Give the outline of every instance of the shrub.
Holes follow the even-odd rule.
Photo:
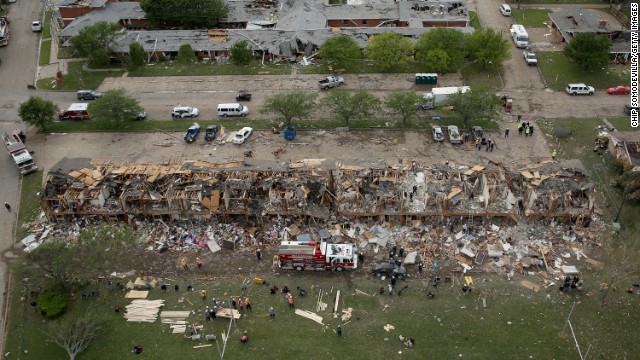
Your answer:
[[[38,312],[47,319],[54,319],[64,314],[66,311],[68,304],[68,299],[64,289],[60,286],[56,287],[50,288],[44,290],[39,300],[37,307]]]

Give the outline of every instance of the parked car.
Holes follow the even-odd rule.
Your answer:
[[[511,16],[511,9],[509,5],[507,4],[501,4],[499,8],[500,11],[503,16]]]
[[[41,32],[42,30],[42,23],[39,21],[33,21],[31,25],[32,31],[35,32]]]
[[[252,128],[250,127],[244,127],[237,132],[232,142],[235,144],[239,145],[243,144],[246,140],[251,134],[252,132]]]
[[[477,139],[482,140],[484,137],[484,132],[481,126],[473,126],[472,129],[474,140]]]
[[[101,97],[102,93],[97,91],[91,90],[81,90],[77,92],[77,99],[80,100],[93,100]]]
[[[537,65],[537,58],[535,53],[527,51],[524,51],[523,53],[523,57],[528,65],[532,66],[533,65]]]
[[[197,108],[185,106],[179,106],[173,108],[172,114],[171,114],[173,118],[197,117],[199,115],[199,111]]]
[[[217,134],[218,128],[216,125],[209,125],[205,130],[205,141],[211,141],[215,140]]]
[[[611,87],[607,89],[607,93],[611,95],[625,95],[629,94],[631,89],[630,88],[629,86],[625,86],[619,85],[617,86]]]
[[[637,113],[639,111],[638,107],[633,108],[630,103],[626,103],[624,107],[624,112],[626,115],[630,115],[631,114],[631,110],[634,109],[635,109]]]
[[[133,113],[135,112],[136,116],[136,120],[145,120],[147,117],[147,113],[143,111],[137,112],[134,111],[130,109],[127,109],[123,110],[126,114]]]
[[[595,91],[596,90],[592,87],[582,83],[577,83],[573,84],[568,84],[565,89],[565,91],[569,94],[573,96],[578,95],[593,95]]]
[[[434,141],[439,142],[443,141],[444,139],[444,135],[442,130],[440,126],[438,125],[432,125],[432,136]]]
[[[372,268],[372,274],[379,277],[386,276],[395,276],[400,279],[404,279],[407,275],[407,271],[405,267],[399,266],[392,262],[383,262],[375,264]]]
[[[201,128],[199,124],[195,123],[191,126],[190,126],[184,136],[184,140],[188,143],[194,143],[196,139],[200,132]]]
[[[452,144],[458,144],[462,143],[462,137],[460,134],[458,127],[454,125],[451,125],[447,127],[447,128],[449,136],[449,139]]]

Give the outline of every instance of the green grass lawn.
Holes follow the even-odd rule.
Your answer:
[[[520,0],[522,1],[516,0],[508,0],[507,3],[511,4],[512,9],[517,7],[517,4],[521,3],[524,4],[582,4],[601,4],[604,2],[601,0]]]
[[[422,65],[416,62],[410,62],[405,65],[396,67],[387,71],[383,71],[378,67],[374,65],[368,60],[361,60],[359,61],[354,61],[352,65],[348,66],[343,69],[333,69],[321,62],[310,66],[298,67],[297,72],[301,74],[327,74],[334,73],[338,70],[343,70],[347,73],[356,74],[387,73],[409,73],[413,74],[427,72]]]
[[[51,20],[53,11],[47,11],[44,16],[44,22],[41,34],[42,39],[51,39]]]
[[[46,65],[50,63],[51,45],[52,47],[51,38],[47,39],[43,39],[41,42],[41,46],[39,58],[39,65]]]
[[[502,87],[503,83],[500,72],[499,70],[487,70],[479,69],[473,66],[473,64],[467,64],[461,69],[464,84],[472,87],[485,86],[490,88],[496,90]]]
[[[628,116],[623,116],[621,117],[611,118],[607,118],[608,121],[619,131],[636,131],[640,130],[640,128],[636,127],[636,128],[631,127],[630,117]]]
[[[469,11],[469,18],[470,20],[469,25],[475,29],[482,29],[479,19],[477,15],[477,12],[473,11]]]
[[[120,77],[125,71],[99,71],[95,72],[89,71],[85,71],[82,69],[83,61],[72,61],[68,63],[68,74],[64,75],[61,87],[57,86],[54,78],[47,78],[41,79],[37,82],[37,86],[41,89],[52,90],[60,90],[67,91],[85,89],[96,89],[106,77]]]
[[[563,91],[567,83],[583,83],[592,86],[598,90],[602,90],[614,85],[621,84],[629,84],[629,67],[625,65],[610,65],[604,69],[597,70],[592,72],[587,72],[583,70],[576,64],[572,62],[565,56],[563,52],[549,52],[543,51],[536,53],[538,60],[538,65],[545,79],[547,86],[557,91]]]
[[[24,224],[34,221],[40,213],[40,208],[39,199],[35,196],[42,188],[43,171],[39,170],[40,171],[23,176],[21,182],[21,191],[20,206],[18,215],[16,235],[17,241],[21,240],[29,234],[29,229],[24,227]],[[37,158],[37,154],[35,154],[36,160]]]
[[[179,76],[195,76],[218,75],[279,75],[291,73],[291,67],[287,64],[278,65],[270,64],[263,66],[256,61],[250,65],[241,67],[229,64],[225,65],[199,63],[188,65],[181,65],[174,62],[170,63],[156,63],[134,70],[130,70],[128,76],[133,77]]]
[[[551,13],[551,10],[545,9],[523,9],[519,10],[512,7],[512,17],[515,23],[523,25],[526,28],[544,28],[547,26],[543,23],[550,23],[549,17],[549,13]]]
[[[250,285],[244,294],[252,299],[253,310],[235,323],[225,354],[225,359],[299,359],[301,354],[310,359],[396,359],[401,351],[403,358],[418,359],[427,357],[435,359],[576,359],[577,353],[568,328],[563,334],[564,322],[574,300],[578,302],[571,319],[583,351],[591,344],[590,354],[595,358],[620,358],[639,350],[635,328],[640,320],[640,313],[629,309],[637,307],[639,299],[620,292],[609,295],[621,304],[610,308],[598,306],[597,283],[589,284],[584,294],[561,294],[555,286],[537,293],[493,275],[475,275],[476,290],[465,297],[459,287],[461,277],[455,277],[455,286],[444,284],[430,290],[437,292],[434,300],[425,297],[424,283],[416,278],[398,284],[409,287],[402,297],[377,294],[377,289],[388,284],[359,272],[351,281],[353,287],[349,288],[342,275],[328,273],[314,274],[285,272],[279,277],[256,273],[281,287],[286,283],[291,289],[300,286],[309,291],[304,298],[294,296],[297,308],[316,312],[318,289],[311,288],[314,283],[326,293],[322,300],[328,304],[328,309],[317,313],[324,318],[324,326],[294,314],[288,307],[282,294],[271,295],[266,286]],[[108,318],[108,329],[104,335],[94,341],[78,359],[107,360],[129,358],[134,344],[143,344],[145,357],[161,359],[180,358],[188,359],[217,358],[216,346],[195,349],[191,348],[208,342],[194,342],[180,334],[172,334],[168,325],[125,322],[121,313],[112,312],[115,306],[123,307],[130,302],[123,298],[124,291],[108,291],[104,285],[95,284],[77,292],[67,317],[79,314],[88,309],[96,310]],[[165,299],[164,310],[193,310],[197,313],[188,318],[189,323],[204,324],[204,334],[217,334],[219,339],[229,324],[229,320],[204,321],[203,308],[211,304],[211,300],[202,301],[196,292],[185,293],[186,284],[191,281],[197,289],[206,288],[209,298],[227,299],[244,293],[241,289],[244,276],[211,277],[194,274],[189,278],[182,274],[174,274],[182,288],[182,292],[151,290],[149,299]],[[12,299],[6,351],[18,356],[25,350],[24,358],[57,360],[67,358],[63,352],[43,337],[44,323],[30,308],[29,286],[16,281]],[[351,322],[342,325],[343,337],[338,337],[334,331],[341,320],[330,315],[337,290],[341,291],[339,309],[354,308]],[[406,349],[397,338],[401,335],[415,339],[416,347]],[[82,300],[79,293],[98,289],[99,299]],[[245,331],[249,333],[249,342],[243,346],[239,340],[240,334]],[[276,316],[273,320],[267,315],[270,305],[276,309]],[[396,328],[388,333],[382,328],[389,323]],[[355,289],[367,292],[369,296],[356,294]],[[527,277],[531,281],[541,283],[537,277]],[[482,298],[486,298],[487,308],[482,307]]]

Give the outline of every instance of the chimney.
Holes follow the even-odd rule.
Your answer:
[[[601,18],[599,18],[598,25],[599,28],[605,28],[607,25],[607,23],[605,19]]]

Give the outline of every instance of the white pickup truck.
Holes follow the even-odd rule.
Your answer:
[[[529,66],[530,65],[537,65],[537,61],[536,54],[532,52],[524,51],[523,53],[523,57]]]
[[[326,78],[319,81],[319,85],[320,89],[327,89],[335,87],[344,85],[344,78],[336,76],[327,76]]]

